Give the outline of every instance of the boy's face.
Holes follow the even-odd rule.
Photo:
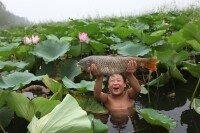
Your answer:
[[[123,79],[122,75],[118,74],[114,74],[110,76],[109,79],[108,83],[108,87],[112,94],[112,95],[119,96],[122,94],[123,94],[124,90],[124,89],[126,86],[126,84]]]

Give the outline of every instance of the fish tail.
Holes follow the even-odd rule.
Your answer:
[[[159,61],[156,59],[148,59],[144,66],[146,68],[153,71],[156,71],[157,69],[156,65]]]

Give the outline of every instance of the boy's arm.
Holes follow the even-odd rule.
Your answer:
[[[129,61],[128,66],[127,64],[127,68],[125,74],[125,75],[128,80],[131,87],[132,88],[127,90],[129,97],[133,99],[134,98],[138,95],[137,94],[141,91],[141,87],[137,79],[133,74],[134,71],[135,73],[137,66],[137,65],[135,61]]]
[[[102,92],[103,77],[104,76],[100,74],[95,64],[93,64],[88,68],[88,72],[89,70],[94,76],[95,74],[96,78],[94,88],[94,97],[100,101],[104,103],[105,101],[106,103],[108,95],[107,94]]]

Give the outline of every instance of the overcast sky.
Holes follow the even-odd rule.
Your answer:
[[[61,21],[69,19],[67,18],[73,18],[75,19],[80,18],[95,17],[114,16],[112,15],[119,16],[123,16],[132,14],[135,15],[141,14],[150,11],[155,11],[159,9],[164,10],[162,9],[177,8],[183,8],[191,5],[195,5],[199,4],[199,0],[0,0],[6,7],[7,10],[21,17],[25,17],[29,20],[33,22],[56,21]]]

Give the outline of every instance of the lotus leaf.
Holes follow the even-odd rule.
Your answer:
[[[48,114],[39,119],[34,116],[32,120],[28,126],[28,131],[29,129],[30,133],[53,133],[57,132],[62,133],[86,133],[90,133],[92,132],[91,127],[91,123],[88,118],[87,115],[87,113],[83,110],[81,108],[76,101],[70,94],[66,95],[62,102],[59,104]]]
[[[95,82],[93,81],[89,81],[81,80],[81,82],[79,83],[75,83],[70,80],[66,77],[65,76],[62,80],[64,85],[69,89],[71,88],[76,89],[82,92],[86,92],[87,90],[92,91],[93,91]]]
[[[176,121],[168,116],[163,114],[159,114],[156,110],[150,108],[146,108],[144,109],[140,109],[139,112],[145,120],[149,123],[153,125],[156,125],[161,126],[167,129],[168,130],[174,129],[176,126]]]
[[[46,36],[47,38],[47,39],[51,40],[49,39],[54,40],[58,41],[60,39],[58,37],[52,34]]]
[[[30,83],[31,81],[42,80],[42,76],[35,76],[31,73],[27,72],[15,72],[10,74],[9,74],[5,76],[2,76],[1,80],[0,78],[0,86],[1,84],[0,88],[8,89],[9,88],[13,87],[14,90],[16,90]]]
[[[195,98],[194,101],[194,109],[199,115],[200,113],[200,99]]]
[[[69,43],[62,42],[60,41],[51,40],[47,40],[42,42],[37,45],[35,45],[33,51],[31,53],[39,57],[42,57],[46,64],[47,63],[57,59],[59,57],[63,55],[68,51],[69,51],[69,47],[70,47]]]
[[[194,21],[190,23],[189,23],[183,27],[183,37],[187,39],[188,40],[195,40],[200,43],[200,37],[199,39],[200,33],[199,29],[200,27],[200,20],[196,21]]]
[[[97,41],[91,40],[90,39],[89,43],[93,49],[93,53],[96,54],[103,54],[107,48],[110,48],[105,44],[103,44]]]
[[[4,107],[0,108],[0,127],[3,126],[1,127],[5,127],[9,125],[14,116],[14,112],[7,107]],[[1,132],[1,128],[0,130]]]
[[[157,51],[157,58],[161,61],[159,62],[165,63],[169,65],[173,65],[174,64],[178,65],[182,63],[182,61],[183,61],[188,58],[189,55],[187,51],[181,51],[178,53],[174,50],[166,50],[164,51]]]
[[[36,108],[35,112],[37,113],[40,113],[40,117],[42,117],[53,110],[55,106],[59,104],[61,102],[58,100],[51,100],[41,97],[36,97],[38,98],[35,98],[31,101],[35,104]]]
[[[107,114],[108,112],[108,110],[99,102],[93,97],[91,96],[79,95],[75,95],[77,96],[74,96],[77,101],[82,108],[84,110],[88,112],[95,113]]]
[[[2,107],[5,103],[5,99],[6,101],[7,95],[12,91],[6,91],[8,90],[4,91],[0,91],[0,107]]]
[[[5,71],[15,70],[17,68],[21,68],[21,69],[25,67],[27,64],[26,62],[20,61],[21,62],[13,61],[4,61],[6,62],[0,61],[0,69],[3,69]]]
[[[183,66],[184,66],[182,69],[187,71],[193,76],[197,78],[199,78],[200,76],[200,64],[194,64],[187,62],[183,62]]]
[[[118,54],[125,56],[143,56],[147,54],[151,51],[151,48],[148,47],[144,45],[140,44],[134,44],[131,42],[126,42],[124,46],[118,48],[117,53],[118,51]]]
[[[79,63],[77,61],[72,59],[68,59],[68,60],[63,61],[59,63],[58,74],[61,78],[64,78],[65,76],[69,78],[69,79],[73,81],[75,76],[79,75],[81,72],[81,68],[79,67],[77,67],[77,63]]]
[[[33,117],[35,113],[36,107],[35,109],[35,104],[22,94],[21,93],[17,93],[13,91],[13,92],[8,95],[6,99],[6,101],[8,105],[17,115],[18,116],[23,118],[27,120],[27,121],[31,121],[31,120]]]
[[[183,77],[183,76],[179,70],[177,69],[176,65],[170,65],[169,68],[170,76],[179,80],[185,83],[188,81]]]
[[[107,133],[108,129],[108,126],[102,123],[101,120],[97,119],[96,120],[92,114],[89,114],[88,116],[92,124],[93,133]]]
[[[56,95],[56,99],[61,100],[62,100],[63,92],[64,92],[64,88],[62,84],[55,80],[48,77],[48,75],[46,75],[42,78],[44,79],[42,80],[45,85]]]
[[[116,27],[115,29],[114,27],[113,33],[117,35],[119,38],[123,39],[127,37],[133,33],[133,30],[129,28],[120,27]]]

